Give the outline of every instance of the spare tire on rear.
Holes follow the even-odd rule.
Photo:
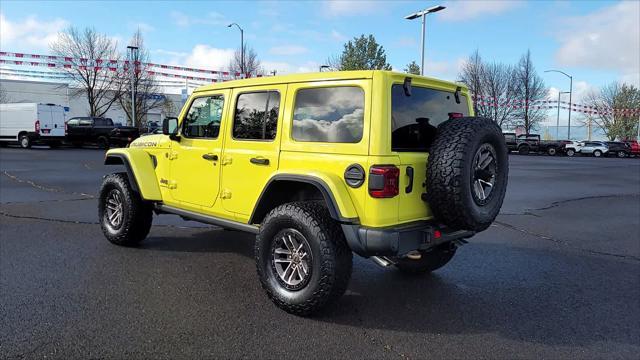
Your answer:
[[[474,117],[465,117],[447,120],[438,126],[436,138],[431,145],[427,169],[426,192],[424,197],[436,218],[445,225],[453,229],[481,231],[489,227],[499,213],[506,192],[508,172],[508,153],[504,138],[498,125],[490,119]]]

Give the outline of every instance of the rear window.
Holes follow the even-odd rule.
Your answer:
[[[515,141],[516,139],[516,138],[515,134],[503,134],[505,138],[506,141]]]
[[[457,104],[453,92],[449,92],[413,86],[411,96],[406,96],[402,84],[394,84],[392,88],[392,151],[427,151],[431,143],[435,137],[437,126],[443,122],[449,119],[449,113],[461,113],[464,117],[469,115],[467,99],[464,95],[460,95],[460,104]]]

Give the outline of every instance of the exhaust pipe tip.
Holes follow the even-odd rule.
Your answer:
[[[385,257],[372,256],[371,259],[378,265],[385,268],[390,266],[395,264],[394,263],[394,262]]]

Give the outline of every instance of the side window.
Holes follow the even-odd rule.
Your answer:
[[[67,123],[68,126],[77,126],[79,124],[79,120],[77,119],[70,119]]]
[[[221,94],[209,97],[204,97],[196,98],[192,103],[183,121],[182,128],[182,135],[189,138],[207,138],[214,139],[218,137],[222,118],[222,114],[224,102],[224,98]]]
[[[244,93],[239,95],[237,99],[235,113],[233,129],[233,136],[235,139],[258,140],[274,140],[277,132],[277,123],[279,110],[280,94],[276,91],[265,91],[263,92]]]
[[[91,126],[93,123],[93,121],[89,119],[82,119],[79,121],[79,125],[82,126]]]
[[[300,89],[296,95],[293,119],[292,138],[297,141],[341,143],[358,143],[362,138],[363,132],[365,99],[364,92],[360,87],[352,86]]]

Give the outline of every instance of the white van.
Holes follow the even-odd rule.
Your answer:
[[[29,148],[32,144],[39,143],[55,146],[59,145],[64,139],[65,135],[65,108],[59,105],[51,104],[23,103],[15,103],[11,104],[0,104],[0,145],[4,145],[10,142],[18,142],[22,148]]]

